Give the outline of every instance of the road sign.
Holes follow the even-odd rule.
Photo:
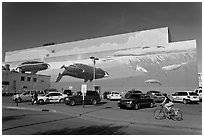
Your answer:
[[[87,85],[83,84],[85,85],[81,85],[81,90],[83,98],[83,108],[84,106],[84,97],[87,91]]]
[[[87,90],[87,85],[83,84],[85,85],[81,85],[81,90],[82,94],[85,94]]]

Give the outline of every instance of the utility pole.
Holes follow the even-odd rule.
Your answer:
[[[93,89],[94,91],[95,81],[95,72],[96,74],[95,69],[96,60],[99,60],[99,58],[92,56],[90,56],[90,60],[91,58],[94,64],[93,71]]]

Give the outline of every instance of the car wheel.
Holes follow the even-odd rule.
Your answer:
[[[184,104],[187,104],[187,100],[185,98],[183,101]]]
[[[74,106],[76,104],[74,100],[71,100],[70,103],[71,106]]]
[[[41,98],[38,102],[40,105],[44,104],[44,102]]]
[[[92,104],[95,105],[97,104],[97,102],[94,98],[94,100],[92,100]]]
[[[64,103],[64,99],[60,99],[59,103],[60,101],[60,103]]]
[[[139,104],[136,103],[134,106],[134,109],[137,110],[139,109]]]

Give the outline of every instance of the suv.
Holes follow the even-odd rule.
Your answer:
[[[165,98],[164,95],[162,95],[160,91],[148,91],[146,94],[150,96],[150,98],[154,100],[156,102],[163,102]]]
[[[50,92],[45,95],[43,96],[38,96],[38,100],[37,103],[42,104],[50,102],[57,102],[64,103],[64,98],[68,96],[65,94],[63,94],[59,92]]]
[[[110,94],[107,95],[107,99],[111,101],[112,100],[120,100],[122,98],[121,94],[117,91],[111,91]]]
[[[144,106],[152,107],[156,104],[154,102],[150,97],[150,96],[143,94],[130,94],[126,96],[127,97],[122,99],[118,102],[118,106],[122,109],[123,108],[131,108],[136,110],[140,108],[141,107],[146,107]]]
[[[92,104],[94,105],[100,102],[101,99],[99,93],[97,91],[93,91],[89,90],[90,91],[87,91],[85,96],[84,97],[84,103],[87,104]],[[65,104],[68,105],[74,106],[76,104],[83,104],[83,97],[81,93],[82,92],[77,92],[77,94],[75,95],[69,96],[65,98]]]
[[[202,89],[200,87],[199,89],[195,89],[194,92],[198,94],[199,96],[200,101],[202,101]]]
[[[182,103],[186,104],[190,102],[194,102],[198,103],[199,102],[199,98],[198,94],[192,91],[178,91],[177,93],[176,91],[173,95],[172,93],[173,101],[178,102],[184,102]]]

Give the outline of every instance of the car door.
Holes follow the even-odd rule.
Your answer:
[[[150,96],[146,95],[144,97],[144,102],[145,106],[148,106],[151,102]]]
[[[145,106],[145,99],[144,95],[141,95],[139,99],[139,102],[138,102],[140,106]]]
[[[83,102],[83,98],[82,94],[77,94],[74,98],[75,102],[78,104],[82,104]]]
[[[59,93],[52,93],[52,102],[59,102],[60,99],[62,95]]]
[[[47,96],[47,101],[50,102],[55,102],[55,96],[56,98],[55,93],[49,93]]]
[[[30,97],[30,91],[26,91],[22,93],[21,96],[21,100],[24,101],[30,101],[31,100]]]

